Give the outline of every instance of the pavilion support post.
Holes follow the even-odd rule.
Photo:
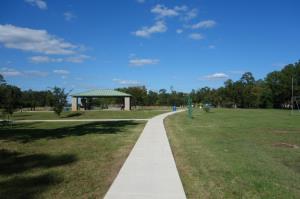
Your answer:
[[[127,111],[131,110],[130,103],[130,97],[125,97],[124,100],[124,110],[128,110]]]
[[[78,111],[78,98],[76,97],[72,97],[72,111]]]

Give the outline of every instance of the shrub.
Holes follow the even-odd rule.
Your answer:
[[[53,109],[55,113],[59,116],[60,116],[61,112],[62,112],[64,107],[67,103],[67,98],[69,93],[65,93],[65,90],[62,88],[54,87],[52,92],[54,97],[54,107]]]
[[[204,104],[203,110],[208,113],[209,111],[210,113],[210,106],[206,104],[205,106]]]

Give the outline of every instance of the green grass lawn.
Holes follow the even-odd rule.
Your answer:
[[[24,120],[29,119],[27,120],[40,119],[129,119],[133,118],[140,119],[144,119],[153,117],[156,115],[166,112],[170,111],[172,110],[138,110],[134,111],[89,111],[67,112],[63,112],[61,116],[57,116],[54,112],[17,112],[13,114],[13,119],[16,120]]]
[[[99,122],[85,123],[81,122],[71,123],[44,123],[16,124],[12,129],[8,128],[0,128],[0,198],[102,198],[111,184],[143,129],[146,122],[122,121],[120,122]]]
[[[196,109],[193,114],[194,118],[192,119],[187,118],[187,113],[181,113],[168,117],[165,121],[169,139],[186,193],[188,198],[300,198],[300,115],[290,116],[290,111],[272,110],[247,110],[213,109],[211,113],[206,113]]]

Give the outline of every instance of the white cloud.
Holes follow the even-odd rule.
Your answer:
[[[181,29],[177,29],[176,32],[178,34],[180,34],[184,31]]]
[[[188,7],[184,5],[182,6],[176,6],[175,5],[174,10],[179,11],[187,11],[188,9]]]
[[[51,58],[47,56],[34,56],[29,58],[29,61],[33,63],[39,64],[40,63],[55,63],[66,62],[77,63],[81,63],[90,58],[91,57],[86,55],[80,54],[75,56],[60,58]]]
[[[145,3],[145,0],[135,0],[139,3]]]
[[[2,69],[1,67],[0,74],[1,74],[6,77],[14,77],[23,75],[22,72],[19,71],[12,68],[8,68],[4,67]]]
[[[19,76],[28,77],[44,77],[48,76],[48,73],[43,71],[33,70],[21,71],[11,68],[7,68],[5,67],[0,69],[0,73],[6,77],[21,77]]]
[[[151,10],[152,13],[156,14],[158,18],[171,17],[178,16],[179,14],[176,9],[167,8],[166,6],[158,4],[159,5],[157,5],[153,8]]]
[[[24,74],[28,76],[31,76],[44,77],[48,76],[48,72],[34,70],[30,70],[28,71],[24,71]]]
[[[159,60],[157,59],[142,59],[137,58],[129,60],[129,64],[133,66],[138,66],[151,65],[158,64],[159,62]]]
[[[6,48],[10,48],[40,53],[47,54],[58,54],[63,55],[74,54],[79,47],[73,44],[66,42],[62,39],[55,36],[51,35],[45,30],[39,30],[27,28],[19,27],[11,25],[0,25],[0,43],[3,43]]]
[[[157,4],[151,9],[151,13],[155,14],[155,18],[156,22],[153,26],[145,26],[138,30],[132,33],[135,35],[141,37],[148,38],[154,33],[160,33],[165,32],[167,31],[167,27],[166,22],[167,18],[176,17],[182,21],[188,21],[192,19],[197,17],[199,11],[195,8],[193,9],[189,9],[189,7],[185,5],[177,6],[175,6],[171,8],[161,4]],[[183,32],[179,28],[176,32],[179,34]]]
[[[226,79],[229,77],[227,74],[223,73],[213,73],[215,74],[205,76],[204,78],[209,80],[213,80]]]
[[[199,28],[205,29],[214,27],[216,24],[217,23],[213,20],[204,20],[206,21],[202,21],[196,24],[192,25],[192,27],[190,28],[195,29],[201,29]]]
[[[164,21],[157,21],[153,26],[149,27],[146,26],[142,28],[141,29],[134,32],[132,33],[135,35],[141,37],[147,38],[151,36],[152,34],[157,33],[162,33],[167,31],[167,26],[166,26]]]
[[[47,56],[33,56],[29,58],[30,62],[35,63],[44,63],[57,62],[55,63],[59,62],[63,62],[65,60],[62,58],[51,58]]]
[[[126,80],[117,78],[113,78],[115,79],[111,80],[119,84],[126,85],[140,85],[140,82],[136,80]]]
[[[209,45],[208,48],[211,49],[215,49],[217,47],[214,45]]]
[[[34,56],[29,58],[30,62],[35,63],[46,63],[51,62],[49,57],[47,56]]]
[[[196,9],[192,9],[188,11],[184,14],[184,15],[182,19],[186,21],[188,21],[197,17],[198,13],[198,10]]]
[[[79,55],[78,55],[70,57],[65,58],[65,61],[68,62],[77,63],[81,63],[88,59],[92,58],[91,57],[86,55],[81,54]]]
[[[204,36],[202,34],[198,33],[191,33],[191,35],[190,33],[188,37],[191,39],[196,40],[200,40],[204,39]]]
[[[72,12],[68,11],[63,14],[66,21],[70,21],[76,18],[76,17]]]
[[[57,69],[52,72],[59,75],[68,75],[70,72],[67,70],[59,69]]]
[[[188,21],[197,17],[198,13],[198,11],[195,7],[194,9],[189,9],[188,6],[184,5],[180,6],[176,6],[172,8],[169,8],[164,5],[158,4],[156,6],[151,9],[151,12],[155,14],[158,19],[169,17],[176,17],[180,16],[180,19],[186,21]]]
[[[25,0],[25,2],[26,2],[32,5],[32,6],[36,6],[41,9],[43,9],[41,10],[47,9],[47,3],[43,0]]]

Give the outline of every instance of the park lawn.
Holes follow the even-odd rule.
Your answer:
[[[53,112],[18,112],[14,113],[12,119],[17,120],[32,120],[36,119],[40,120],[45,119],[147,119],[171,110],[133,110],[131,111],[92,111],[64,112],[60,115],[62,116],[58,116]]]
[[[194,119],[189,119],[186,112],[173,115],[165,119],[165,123],[167,130],[169,139],[179,172],[188,198],[300,198],[300,114],[291,116],[289,111],[275,110],[253,110],[213,109],[210,114],[200,110],[194,110],[193,115]]]
[[[102,198],[108,189],[138,138],[146,122],[122,121],[117,122],[99,122],[85,123],[81,122],[71,123],[21,123],[15,124],[14,128],[0,128],[0,198]]]

